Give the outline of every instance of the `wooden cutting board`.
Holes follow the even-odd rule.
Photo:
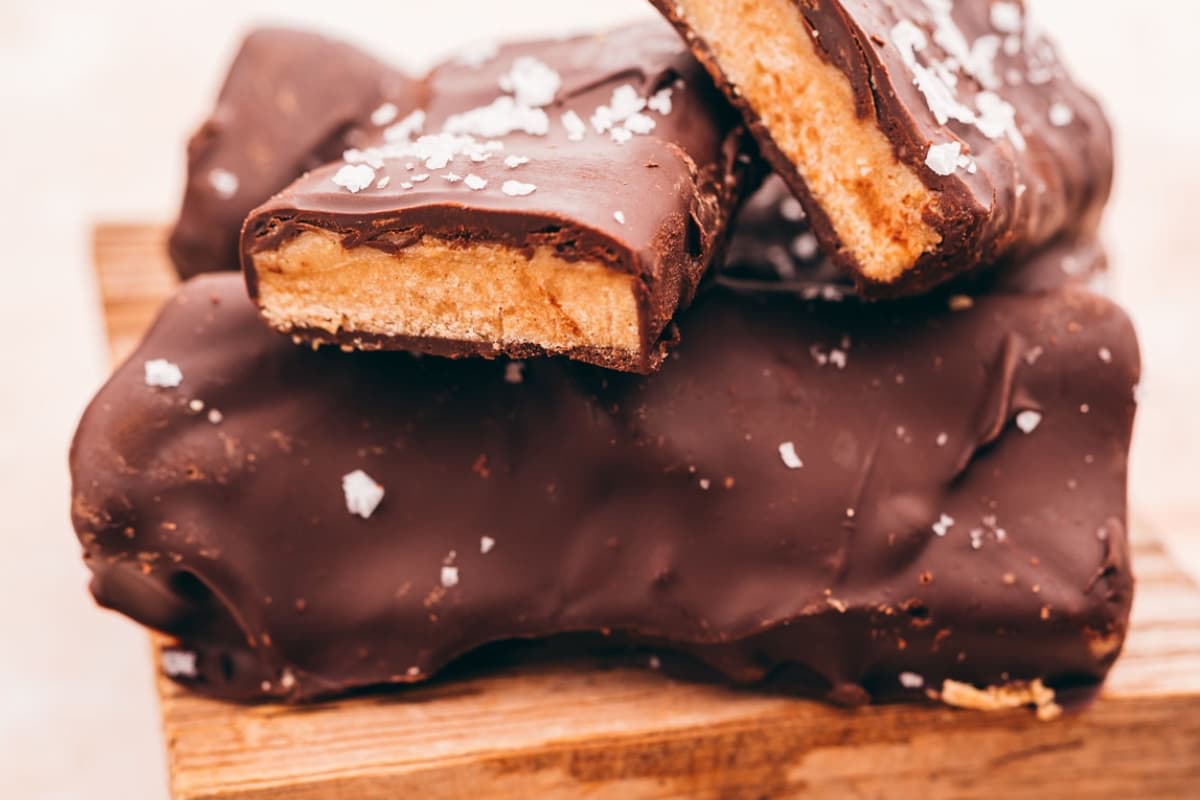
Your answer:
[[[806,701],[675,681],[653,672],[597,661],[532,665],[306,708],[240,707],[192,696],[161,677],[158,684],[173,796],[179,800],[242,800],[511,798],[515,800],[675,798],[725,800],[792,797],[921,798],[1071,797],[1104,798],[1200,798],[1200,591],[1168,557],[1148,526],[1135,519],[1135,564],[1139,581],[1130,640],[1099,701],[1085,712],[1046,724],[1026,710],[988,714],[935,707],[891,706],[845,711]],[[95,231],[95,259],[113,359],[128,355],[176,281],[165,254],[165,229],[144,225],[102,225]]]

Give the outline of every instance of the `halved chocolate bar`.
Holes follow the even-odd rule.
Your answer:
[[[448,62],[429,76],[429,106],[393,125],[372,146],[347,152],[342,161],[309,173],[249,217],[243,236],[243,264],[251,293],[271,326],[307,341],[353,349],[407,349],[448,356],[559,354],[620,370],[649,373],[661,364],[673,315],[691,301],[702,275],[722,249],[748,166],[740,122],[669,26],[656,21],[601,35],[503,46],[482,63]]]
[[[853,276],[862,294],[874,297],[920,293],[961,273],[1024,257],[1053,240],[1093,235],[1114,176],[1111,132],[1099,106],[1068,77],[1054,50],[1020,2],[993,0],[760,0],[655,0],[745,117],[768,160],[802,200],[825,251]]]
[[[820,302],[782,291],[745,295],[714,288],[681,318],[682,343],[655,378],[623,375],[561,359],[497,362],[297,348],[262,325],[237,276],[212,276],[188,283],[86,412],[72,448],[73,514],[99,602],[178,638],[163,665],[172,676],[201,692],[227,698],[302,701],[371,685],[422,681],[485,643],[590,632],[699,659],[732,683],[777,679],[798,691],[847,704],[934,691],[949,702],[969,702],[967,687],[1006,687],[1052,714],[1054,691],[1098,685],[1114,661],[1125,635],[1132,590],[1126,535],[1126,464],[1139,370],[1138,347],[1127,317],[1107,299],[1075,289],[1023,294],[996,292],[955,307],[934,299],[863,309],[858,301]]]
[[[188,177],[180,215],[170,238],[170,252],[178,273],[185,278],[204,272],[239,269],[239,234],[247,213],[307,171],[338,157],[348,147],[415,109],[423,102],[422,86],[397,70],[350,45],[304,31],[275,28],[255,29],[245,38],[231,66],[211,116],[192,137],[188,147]]]

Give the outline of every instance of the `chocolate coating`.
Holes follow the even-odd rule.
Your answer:
[[[243,266],[252,298],[260,297],[253,253],[276,248],[307,229],[336,232],[343,246],[398,252],[429,235],[458,246],[492,242],[527,252],[544,245],[567,261],[589,260],[637,277],[641,353],[636,361],[607,360],[587,350],[567,355],[626,371],[650,372],[661,363],[660,339],[676,311],[690,303],[707,268],[722,253],[731,217],[747,188],[751,159],[741,154],[748,144],[739,120],[668,25],[656,20],[607,33],[570,39],[507,44],[482,66],[450,61],[428,76],[429,99],[422,131],[437,136],[445,129],[464,134],[451,118],[511,96],[499,87],[519,59],[535,59],[556,72],[561,84],[542,109],[549,119],[545,136],[507,129],[513,114],[496,112],[487,123],[498,127],[484,134],[475,124],[464,129],[480,143],[499,142],[504,148],[482,161],[459,154],[437,169],[421,157],[369,158],[374,184],[355,193],[333,182],[345,163],[340,162],[312,171],[251,214],[243,234]],[[536,353],[488,342],[413,341],[307,329],[288,331],[312,342],[371,348],[414,348],[441,355],[528,356]],[[643,101],[661,92],[669,93],[669,111],[644,109],[654,129],[618,144],[609,131],[598,132],[591,120],[601,106],[610,107],[615,90],[629,88]],[[511,180],[537,188],[526,196],[512,196],[501,188]],[[561,117],[572,111],[583,128],[574,138]],[[509,155],[529,160],[514,167],[504,163]],[[473,189],[466,177],[487,181],[483,189]]]
[[[98,602],[179,638],[173,672],[190,688],[223,698],[304,701],[366,686],[421,681],[484,643],[592,631],[689,655],[737,684],[784,676],[796,691],[844,703],[921,692],[899,686],[898,675],[911,671],[932,688],[949,678],[984,686],[1041,677],[1055,687],[1096,686],[1112,665],[1125,635],[1132,589],[1126,537],[1126,464],[1139,370],[1138,345],[1127,317],[1109,301],[1084,291],[987,295],[961,313],[934,302],[877,306],[803,301],[790,293],[705,292],[681,322],[683,341],[658,376],[647,379],[552,358],[523,365],[299,348],[263,327],[236,276],[209,276],[188,283],[86,411],[72,448],[73,514]],[[348,514],[342,477],[361,468],[387,491],[369,520]],[[161,357],[180,366],[183,383],[173,390],[147,387],[143,364]]]
[[[771,289],[782,283],[786,289],[808,297],[833,301],[850,296],[859,297],[852,279],[825,255],[798,200],[779,176],[773,174],[746,203],[737,216],[726,260],[718,274],[722,283],[743,288]],[[1107,255],[1096,236],[1090,235],[1078,239],[1060,238],[1025,258],[1009,258],[990,266],[982,266],[933,291],[937,296],[949,298],[957,294],[976,295],[995,291],[1025,293],[1049,291],[1072,285],[1105,294],[1109,267]]]
[[[181,277],[186,278],[203,272],[240,269],[238,241],[244,219],[251,210],[310,169],[336,158],[349,146],[379,128],[369,118],[385,101],[394,104],[402,116],[423,102],[422,85],[355,47],[304,31],[264,27],[247,34],[229,70],[212,114],[193,136],[188,144],[188,176],[180,215],[169,240],[170,254]]]
[[[795,167],[775,142],[774,134],[729,81],[711,47],[691,29],[671,0],[653,0],[653,4],[675,25],[742,115],[767,159],[802,201],[823,248],[855,281],[862,295],[872,298],[920,294],[963,273],[1007,261],[1021,261],[1053,240],[1087,238],[1094,235],[1111,189],[1114,167],[1112,132],[1099,104],[1071,79],[1051,43],[1030,21],[1023,0],[1003,4],[985,0],[946,1],[954,25],[938,24],[932,0],[793,0],[820,56],[850,78],[859,118],[873,119],[890,142],[897,159],[909,167],[939,199],[924,219],[942,235],[942,243],[892,283],[879,282],[864,274]],[[901,25],[914,26],[925,39],[915,58],[921,67],[952,75],[957,82],[946,89],[958,103],[988,119],[977,125],[956,120],[945,98],[938,104],[927,99],[907,62]],[[942,176],[926,164],[930,146],[958,142],[973,165]],[[961,37],[978,62],[974,70],[987,84],[963,67],[944,44]],[[1019,14],[1011,34],[993,24],[993,6],[1009,6]],[[1002,134],[986,135],[984,128],[1002,127],[1004,113],[988,114],[996,100],[1015,114],[1015,126]]]

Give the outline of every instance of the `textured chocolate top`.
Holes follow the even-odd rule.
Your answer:
[[[780,283],[805,297],[834,301],[850,296],[858,296],[853,280],[826,256],[801,205],[781,178],[773,174],[745,204],[736,219],[726,261],[718,273],[722,282],[734,286],[767,288]],[[1007,258],[989,267],[981,266],[937,289],[932,293],[948,299],[961,295],[972,296],[991,291],[1029,293],[1063,288],[1072,285],[1105,294],[1109,267],[1106,253],[1095,234],[1076,239],[1065,237],[1051,243],[1026,258]]]
[[[877,296],[920,293],[963,272],[1026,256],[1053,239],[1093,235],[1110,191],[1113,175],[1113,134],[1098,103],[1070,79],[1053,46],[1018,0],[795,0],[819,54],[848,76],[856,96],[859,117],[873,118],[891,142],[897,159],[909,166],[940,199],[925,220],[943,235],[943,243],[894,284],[874,283],[861,273],[795,169],[741,95],[726,82],[707,44],[694,36],[669,0],[654,0],[654,4],[686,34],[700,57],[745,116],[766,157],[800,197],[827,252],[856,279],[863,294]]]
[[[482,63],[451,62],[436,69],[428,79],[429,102],[425,110],[392,126],[373,147],[347,153],[345,160],[311,172],[257,210],[247,220],[243,242],[245,254],[272,248],[310,227],[335,231],[346,246],[398,251],[428,235],[455,243],[496,242],[524,250],[547,245],[567,260],[594,260],[640,278],[644,351],[648,356],[677,308],[690,302],[703,273],[724,245],[729,220],[744,190],[740,177],[751,159],[738,157],[744,144],[741,123],[667,24],[653,21],[608,33],[578,38],[504,45]],[[242,259],[252,296],[257,296],[257,282],[251,258]],[[610,365],[646,371],[656,364]],[[491,343],[483,343],[481,354],[497,354]]]
[[[180,216],[170,238],[170,252],[180,275],[185,278],[202,272],[239,269],[238,240],[245,217],[253,209],[308,170],[339,156],[349,146],[422,103],[422,87],[391,67],[349,45],[307,32],[265,27],[247,35],[229,71],[213,113],[192,138],[188,147],[188,178]]]
[[[1135,336],[1125,315],[1107,300],[1081,291],[985,296],[958,313],[940,303],[879,306],[867,315],[854,303],[809,303],[785,293],[754,296],[708,291],[682,319],[683,342],[657,377],[646,379],[549,358],[523,364],[297,348],[262,325],[236,276],[212,276],[188,283],[86,412],[72,448],[73,514],[99,602],[180,638],[164,666],[198,691],[225,697],[304,700],[367,685],[423,680],[457,657],[491,641],[592,631],[692,655],[737,683],[785,675],[795,689],[848,704],[936,686],[949,677],[983,686],[1043,676],[1056,686],[1094,685],[1106,673],[1123,639],[1131,595],[1125,524],[1126,461],[1140,364]]]

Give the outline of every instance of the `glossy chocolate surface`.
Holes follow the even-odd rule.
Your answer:
[[[245,217],[253,209],[307,171],[340,156],[347,147],[363,141],[382,127],[375,122],[409,113],[423,101],[423,87],[394,68],[352,46],[313,33],[280,28],[260,28],[247,35],[231,65],[212,114],[192,137],[188,146],[188,176],[180,214],[170,239],[170,253],[181,277],[186,278],[203,272],[240,269],[238,240]]]
[[[706,292],[681,321],[683,342],[655,378],[618,374],[554,358],[515,364],[298,348],[262,325],[237,275],[193,280],[171,301],[141,347],[98,395],[82,420],[72,451],[73,515],[99,602],[178,638],[168,670],[195,690],[225,698],[303,701],[373,685],[422,681],[487,642],[591,632],[696,658],[736,684],[783,676],[796,691],[848,704],[921,690],[900,685],[957,679],[983,687],[1042,677],[1055,687],[1094,686],[1104,677],[1124,640],[1132,591],[1126,532],[1126,463],[1139,371],[1138,347],[1128,319],[1113,303],[1085,291],[993,292],[954,312],[942,299],[864,308],[856,302],[804,301],[792,293]],[[348,513],[342,476],[363,469],[386,493],[369,519]],[[156,358],[178,365],[182,379],[175,389],[147,386],[145,365]]]

